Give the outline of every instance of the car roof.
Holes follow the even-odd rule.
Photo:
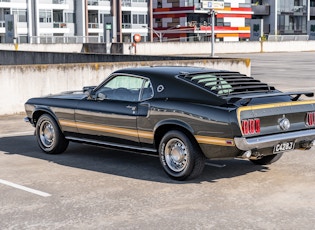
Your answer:
[[[159,99],[165,98],[173,100],[182,100],[200,102],[215,105],[222,105],[228,103],[232,96],[238,98],[242,95],[248,95],[253,93],[262,94],[274,92],[275,88],[263,83],[258,80],[240,73],[231,71],[206,68],[202,67],[186,66],[151,66],[149,67],[137,67],[122,69],[113,73],[119,74],[120,73],[146,77],[150,79],[154,90],[154,98]]]
[[[214,72],[229,72],[231,71],[212,69],[203,67],[185,66],[144,66],[146,67],[141,67],[127,68],[116,71],[115,73],[125,73],[138,75],[146,77],[149,77],[153,81],[152,77],[167,78],[172,78],[178,75],[183,74],[191,74],[209,72],[207,73]]]
[[[206,90],[202,90],[198,87],[184,81],[177,76],[181,76],[201,73],[230,72],[226,71],[219,70],[200,67],[182,66],[146,66],[144,67],[136,67],[123,69],[115,71],[114,74],[120,74],[118,73],[128,74],[145,77],[149,78],[152,84],[154,92],[154,99],[161,99],[166,98],[169,100],[182,100],[200,102],[204,101],[205,103],[216,104],[224,104],[226,101],[218,97],[210,92]]]

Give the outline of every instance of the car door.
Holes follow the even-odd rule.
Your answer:
[[[109,80],[97,88],[93,93],[93,97],[80,102],[75,112],[76,125],[81,136],[87,139],[114,144],[117,145],[139,146],[139,138],[137,128],[137,116],[146,116],[147,111],[140,110],[142,114],[139,114],[138,108],[141,98],[143,87],[148,80],[140,77],[121,74],[110,76]]]

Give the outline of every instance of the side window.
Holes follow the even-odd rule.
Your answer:
[[[139,101],[143,96],[143,87],[146,86],[146,82],[150,82],[146,79],[142,78],[133,76],[121,75],[117,75],[110,80],[97,90],[96,95],[97,99],[100,100],[108,99],[110,100],[133,101]]]
[[[141,96],[141,101],[149,99],[153,97],[153,89],[150,81],[149,80],[145,80],[143,87],[142,93]]]

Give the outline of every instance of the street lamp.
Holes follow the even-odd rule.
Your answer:
[[[211,40],[211,57],[214,57],[214,42],[215,36],[214,32],[215,20],[216,11],[212,9],[210,9],[208,14],[211,15],[211,37],[212,35]]]

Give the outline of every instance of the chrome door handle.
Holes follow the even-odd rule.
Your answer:
[[[126,107],[126,108],[131,109],[133,111],[134,111],[136,110],[136,106],[133,106],[129,105],[127,106]]]

